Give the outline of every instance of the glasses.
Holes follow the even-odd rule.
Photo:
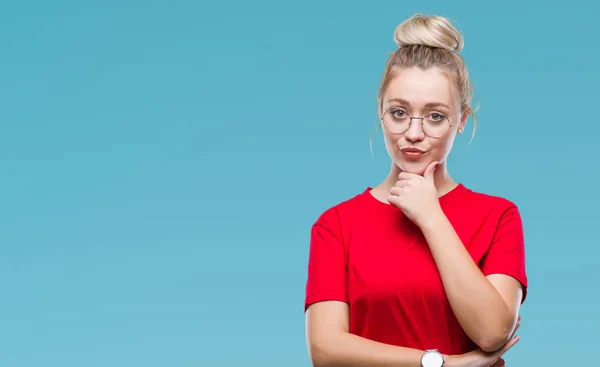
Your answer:
[[[385,128],[392,133],[401,134],[405,132],[410,128],[413,119],[421,120],[422,129],[425,134],[433,138],[440,138],[446,135],[453,124],[445,115],[437,112],[433,112],[423,117],[411,117],[404,109],[397,107],[393,107],[389,109],[382,115],[381,120]]]

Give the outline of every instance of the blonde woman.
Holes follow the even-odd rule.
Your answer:
[[[392,161],[390,172],[383,181],[324,211],[312,226],[305,305],[307,342],[313,366],[378,367],[449,367],[456,366],[483,367],[504,365],[503,354],[519,341],[515,333],[520,323],[519,309],[526,296],[527,282],[522,222],[517,206],[507,199],[474,191],[452,179],[446,163],[456,135],[464,133],[469,114],[477,121],[471,104],[472,90],[468,74],[462,55],[463,39],[461,33],[444,17],[417,14],[398,25],[394,38],[399,48],[388,57],[378,95],[378,110],[386,148]]]

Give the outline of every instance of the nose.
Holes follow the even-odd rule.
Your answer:
[[[422,128],[422,120],[417,118],[413,118],[408,129],[405,133],[405,138],[410,141],[413,142],[421,141],[425,138],[425,134]]]

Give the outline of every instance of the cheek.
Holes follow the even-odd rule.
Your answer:
[[[431,147],[432,151],[436,154],[436,159],[442,159],[444,158],[448,155],[452,148],[454,139],[451,135],[450,137],[449,137],[432,142]]]
[[[384,131],[384,142],[386,149],[390,155],[395,154],[398,150],[398,141],[399,137],[396,136],[388,133]]]

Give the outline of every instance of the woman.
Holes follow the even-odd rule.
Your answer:
[[[469,114],[476,118],[470,103],[472,91],[467,70],[459,53],[463,46],[462,36],[446,18],[416,14],[398,26],[394,38],[399,47],[388,59],[378,95],[378,107],[386,148],[392,160],[391,170],[384,182],[324,211],[312,227],[305,304],[309,353],[314,366],[374,367],[379,366],[418,367],[505,365],[501,356],[519,340],[514,334],[520,323],[519,308],[526,296],[527,282],[522,224],[518,208],[506,199],[473,191],[452,179],[447,169],[446,161],[456,136],[464,131]]]

